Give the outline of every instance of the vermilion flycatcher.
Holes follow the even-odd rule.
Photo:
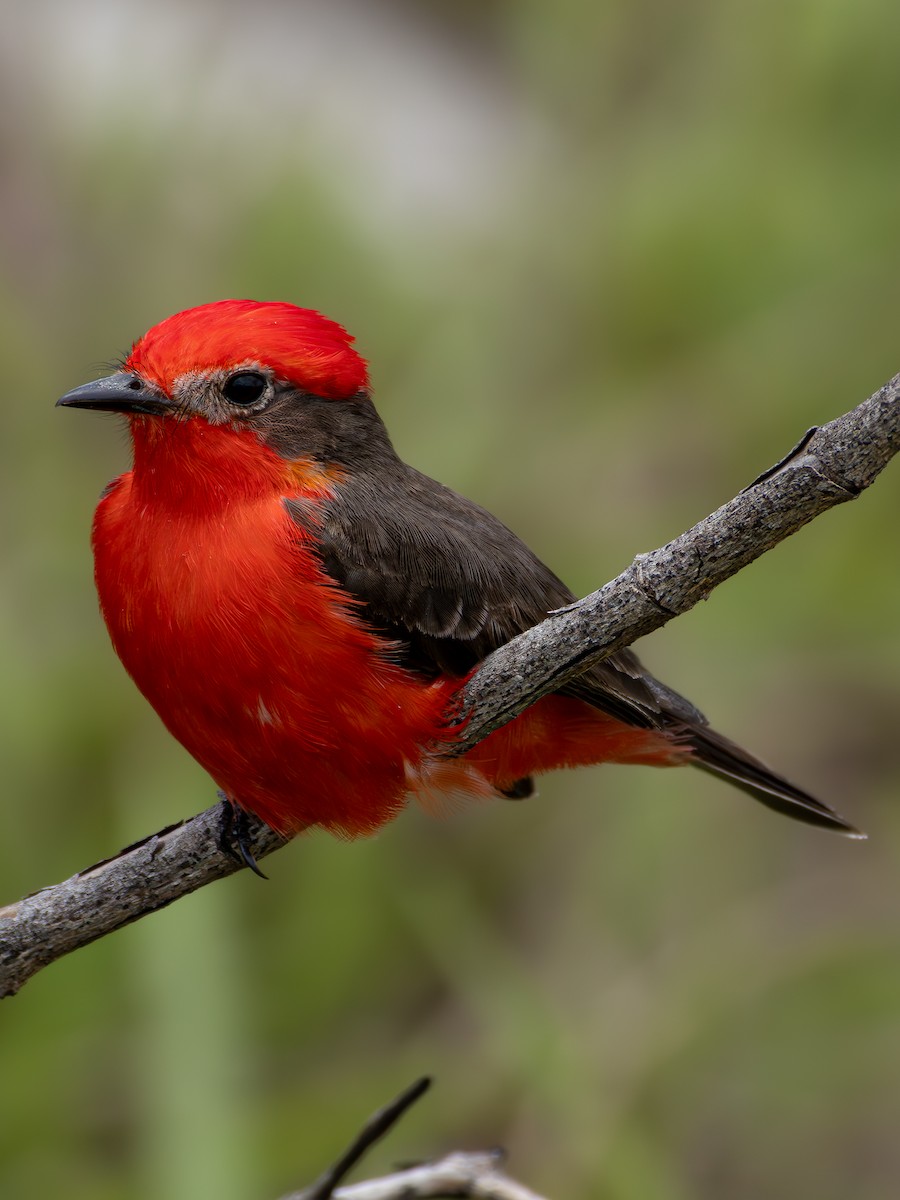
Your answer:
[[[855,833],[841,817],[711,728],[694,706],[645,671],[631,650],[618,653],[532,707],[459,759],[440,753],[455,734],[449,719],[462,681],[490,651],[575,598],[566,587],[498,518],[400,461],[370,398],[366,365],[342,327],[313,311],[282,303],[227,300],[184,311],[161,322],[135,344],[119,372],[66,393],[60,405],[122,413],[129,423],[135,463],[106,488],[95,515],[93,543],[101,608],[116,650],[127,670],[168,728],[236,804],[286,835],[317,824],[346,837],[369,833],[397,814],[409,793],[528,796],[534,774],[562,767],[608,762],[698,766],[732,782],[778,812],[827,828]]]

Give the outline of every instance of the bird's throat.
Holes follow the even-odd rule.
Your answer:
[[[216,425],[196,416],[189,419],[138,415],[129,417],[134,457],[133,484],[136,494],[148,503],[170,507],[180,514],[187,512],[200,516],[275,495],[308,499],[328,498],[341,473],[305,458],[286,460],[264,444],[254,431],[226,424]]]

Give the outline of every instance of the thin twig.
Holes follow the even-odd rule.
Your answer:
[[[411,1085],[385,1106],[372,1115],[347,1149],[322,1175],[313,1185],[297,1194],[294,1200],[331,1200],[337,1187],[350,1171],[354,1168],[373,1145],[389,1131],[414,1103],[418,1101],[431,1086],[430,1078],[422,1077]]]
[[[664,547],[639,557],[614,581],[494,651],[466,685],[463,698],[468,721],[455,752],[463,753],[536,700],[607,656],[693,607],[719,584],[827,509],[859,495],[880,473],[900,447],[900,375],[852,411],[812,432],[774,467],[728,503]],[[30,977],[49,962],[240,868],[234,857],[221,849],[221,809],[217,806],[180,825],[153,836],[104,863],[0,910],[0,997],[15,994]],[[247,841],[255,859],[263,858],[284,843],[260,822],[249,820]]]
[[[473,1200],[543,1200],[540,1196],[509,1178],[500,1168],[505,1156],[502,1151],[455,1152],[435,1161],[408,1167],[388,1175],[344,1187],[337,1186],[374,1144],[381,1139],[429,1088],[432,1082],[426,1076],[414,1083],[369,1119],[344,1153],[309,1187],[286,1196],[281,1200],[431,1200],[459,1198]]]

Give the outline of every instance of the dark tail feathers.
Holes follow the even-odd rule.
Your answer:
[[[803,822],[835,831],[852,838],[866,838],[864,834],[827,806],[774,772],[739,746],[707,727],[689,725],[684,728],[684,742],[694,750],[692,764],[710,773],[725,779],[774,811]]]

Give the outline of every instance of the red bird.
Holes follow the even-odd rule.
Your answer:
[[[133,443],[133,467],[104,491],[92,528],[101,609],[119,658],[169,730],[210,774],[229,800],[286,835],[316,825],[348,837],[372,832],[400,812],[409,793],[446,792],[521,798],[532,793],[532,775],[558,768],[606,762],[697,766],[724,777],[773,809],[814,825],[855,833],[841,817],[712,729],[694,706],[645,671],[632,651],[619,652],[532,707],[459,759],[440,754],[455,735],[449,720],[461,684],[488,653],[575,597],[498,518],[400,461],[370,398],[366,365],[342,327],[313,311],[284,304],[225,299],[162,320],[135,344],[119,372],[66,393],[58,404],[125,414]]]

